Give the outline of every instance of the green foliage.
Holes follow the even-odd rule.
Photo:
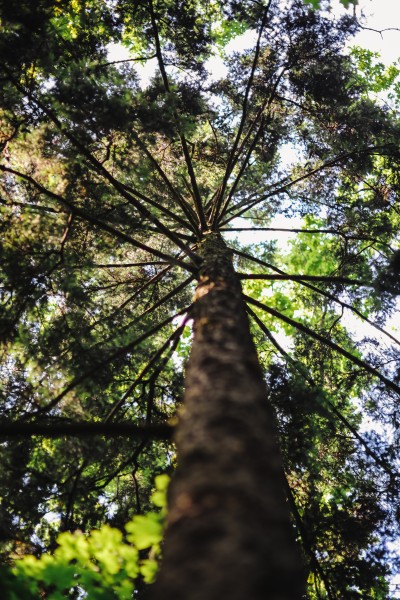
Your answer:
[[[126,534],[126,542],[121,531],[104,524],[99,530],[93,530],[86,534],[78,531],[73,533],[65,532],[60,534],[57,539],[58,546],[52,555],[44,554],[39,559],[28,555],[16,561],[14,566],[10,571],[2,567],[2,593],[5,600],[27,600],[40,597],[44,592],[49,600],[56,600],[66,597],[74,591],[87,594],[87,598],[99,600],[105,599],[126,600],[131,599],[135,586],[135,582],[140,575],[147,584],[152,583],[156,574],[160,555],[166,509],[166,495],[169,479],[168,475],[159,475],[155,480],[156,489],[152,496],[152,501],[161,511],[136,516],[125,526]]]
[[[358,0],[340,0],[341,4],[347,9],[352,5],[356,6],[358,4]],[[320,9],[321,0],[304,0],[306,4],[312,5],[313,9]]]
[[[350,58],[341,51],[356,27],[350,16],[331,21],[327,12],[306,9],[304,3],[179,0],[132,1],[25,0],[1,4],[0,67],[1,150],[0,247],[0,423],[60,428],[77,423],[135,426],[143,437],[113,435],[7,438],[0,443],[0,550],[4,561],[28,555],[3,574],[17,598],[50,594],[55,598],[77,585],[92,597],[127,597],[155,575],[162,527],[160,515],[150,510],[150,493],[155,475],[175,469],[175,449],[170,441],[151,437],[153,429],[175,423],[183,392],[183,368],[192,343],[190,313],[183,329],[179,324],[192,301],[194,282],[187,278],[198,275],[198,246],[209,225],[228,237],[230,227],[244,225],[264,231],[229,243],[239,272],[267,279],[243,279],[246,294],[275,312],[253,309],[260,321],[253,330],[275,408],[288,481],[292,490],[297,534],[303,546],[310,598],[331,597],[383,597],[389,558],[377,541],[396,534],[399,506],[395,477],[400,417],[396,392],[383,381],[399,381],[395,312],[399,289],[400,167],[398,109],[398,64],[386,69],[374,54],[356,48]],[[248,29],[260,32],[259,47],[229,54],[225,46]],[[208,57],[219,52],[225,61],[227,76],[210,83],[205,75]],[[291,216],[302,224],[287,243],[272,241],[276,222],[292,228]],[[128,49],[127,60],[115,63],[108,57],[109,43]],[[139,62],[154,75],[142,85],[136,66]],[[160,479],[152,502],[163,508]],[[369,418],[380,422],[377,431],[365,429]],[[292,162],[283,160],[289,147],[296,153]],[[313,8],[329,8],[329,3],[312,1]],[[389,110],[383,102],[389,93],[394,101]],[[269,17],[261,28],[267,4]]]
[[[229,42],[230,42],[236,37],[242,34],[246,31],[247,27],[246,23],[238,21],[223,20],[217,25],[213,27],[213,32],[215,39],[217,45],[220,50],[223,50]]]
[[[383,93],[398,106],[400,102],[400,70],[397,61],[394,65],[385,66],[379,59],[379,53],[358,47],[351,48],[351,56],[355,63],[357,68],[357,76],[360,82],[363,86],[367,94],[373,92],[382,96]]]

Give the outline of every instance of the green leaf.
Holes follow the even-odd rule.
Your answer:
[[[151,500],[154,505],[163,509],[166,509],[167,505],[167,491],[170,480],[169,476],[165,474],[155,477],[155,483],[156,491],[151,495]]]
[[[344,6],[346,9],[350,7],[351,5],[355,5],[354,6],[358,4],[358,0],[340,0],[340,1]]]
[[[243,22],[231,20],[223,20],[215,27],[213,31],[215,40],[217,45],[221,50],[232,40],[245,32],[247,28],[247,24]]]
[[[113,575],[119,572],[121,568],[121,563],[119,555],[119,548],[122,542],[122,533],[118,530],[106,525],[99,530],[92,532],[89,539],[89,545],[93,558],[98,561],[103,571]]]
[[[48,556],[41,575],[41,579],[45,584],[54,586],[61,591],[70,589],[76,582],[74,578],[76,571],[75,566],[56,562],[53,557]]]
[[[72,533],[68,532],[64,532],[59,535],[57,539],[59,546],[54,553],[56,558],[66,562],[73,561],[87,562],[90,556],[90,552],[87,538],[79,532]]]
[[[144,579],[145,583],[150,584],[154,582],[158,569],[158,564],[156,560],[150,559],[146,559],[142,561],[140,568],[140,572]]]
[[[146,515],[135,516],[131,522],[126,525],[126,529],[128,533],[127,539],[133,543],[140,550],[142,550],[157,545],[161,542],[163,533],[163,526],[160,515],[156,513],[149,513]]]
[[[311,6],[315,9],[319,9],[320,7],[320,0],[304,0],[306,4],[312,5]]]
[[[138,562],[139,558],[139,554],[137,549],[127,544],[120,545],[119,553],[124,562],[124,569],[126,573],[129,578],[134,579],[138,576],[139,572],[139,566]]]

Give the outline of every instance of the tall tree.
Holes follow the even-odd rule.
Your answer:
[[[396,113],[369,97],[367,84],[341,49],[357,28],[353,19],[329,20],[296,1],[285,7],[278,2],[116,1],[45,0],[2,5],[1,68],[2,170],[2,376],[3,490],[2,497],[4,553],[52,548],[57,530],[91,529],[104,519],[121,526],[131,513],[147,509],[147,492],[153,473],[173,469],[176,461],[170,438],[182,391],[181,367],[188,353],[190,321],[194,332],[176,435],[178,466],[172,484],[163,562],[153,596],[170,598],[302,598],[307,587],[309,598],[388,597],[386,540],[398,506],[396,460],[399,381],[398,338],[384,327],[398,294],[398,123]],[[232,230],[272,231],[277,215],[304,219],[286,253],[274,243],[232,240]],[[368,329],[365,339],[352,338],[340,317],[351,314]],[[218,79],[207,74],[208,60],[219,48],[227,73]],[[226,51],[229,40],[247,31],[254,44],[234,53]],[[381,430],[359,430],[362,414],[379,416]],[[112,60],[111,50],[124,46],[130,57]],[[141,82],[137,65],[146,66],[148,78]],[[95,446],[86,435],[97,435]]]

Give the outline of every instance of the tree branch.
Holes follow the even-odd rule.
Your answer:
[[[130,62],[141,62],[150,60],[154,58],[156,58],[156,54],[152,55],[146,56],[141,56],[132,58],[113,61],[100,64],[96,66],[100,68],[118,64]]]
[[[311,543],[308,538],[307,531],[303,524],[302,518],[296,504],[295,498],[292,489],[291,489],[286,477],[285,478],[286,490],[288,499],[295,523],[301,539],[305,553],[309,555],[310,563],[323,582],[329,600],[336,600],[331,589],[330,584],[313,548]]]
[[[349,352],[331,340],[317,333],[305,325],[288,317],[276,310],[246,295],[243,295],[247,302],[266,312],[291,326],[342,355],[350,361],[360,367],[365,371],[380,380],[388,388],[400,395],[400,387],[381,373],[376,369],[364,361]]]
[[[244,207],[220,223],[221,227],[224,226],[232,220],[240,216],[258,204],[279,193],[285,192],[294,185],[306,179],[327,168],[330,168],[335,166],[346,158],[359,154],[368,150],[371,151],[375,149],[375,146],[364,150],[358,150],[342,154],[326,162],[319,166],[314,168],[300,176],[293,179],[287,183],[282,183],[286,180],[290,178],[290,176],[286,177],[272,186],[272,191],[268,192],[257,199],[252,201],[244,201],[228,210],[226,214],[236,211],[239,207]]]
[[[293,228],[258,227],[230,227],[228,228],[221,228],[220,231],[232,232],[249,231],[253,232],[255,231],[278,232],[309,234],[329,234],[338,236],[343,238],[346,240],[368,241],[391,247],[387,243],[377,238],[361,235],[354,235],[333,229],[315,229]]]
[[[76,215],[80,217],[85,221],[90,223],[126,242],[155,256],[163,259],[170,264],[174,264],[180,266],[193,273],[196,272],[196,268],[191,265],[155,249],[118,230],[106,223],[84,211],[68,200],[44,187],[30,176],[15,170],[11,168],[0,165],[0,170],[4,172],[9,172],[33,185],[44,194],[56,201],[67,207]]]
[[[191,182],[194,196],[194,200],[197,214],[201,228],[204,232],[208,228],[200,194],[197,183],[185,136],[182,133],[179,126],[178,115],[174,111],[174,115],[176,122],[179,136],[188,172]],[[149,11],[153,30],[156,49],[156,54],[165,90],[169,94],[171,93],[168,78],[164,64],[156,19],[152,0],[149,0]]]
[[[159,367],[155,372],[159,374],[164,367],[170,356],[176,347],[188,319],[188,313],[181,324],[166,340],[153,356],[135,380],[129,387],[123,395],[113,406],[107,414],[103,421],[104,423],[109,422],[132,393],[139,383],[141,383],[152,367],[161,357],[169,347],[170,351],[167,356]]]
[[[5,68],[10,80],[17,89],[27,95],[37,106],[42,111],[47,115],[57,128],[96,169],[105,179],[109,181],[114,188],[135,207],[137,211],[155,225],[159,231],[165,235],[190,257],[196,265],[197,258],[183,242],[142,204],[155,202],[137,190],[130,188],[131,193],[128,193],[125,185],[116,179],[93,154],[89,151],[87,147],[78,140],[66,127],[53,112],[53,111],[43,104],[41,100],[35,97],[31,92],[27,90],[10,74],[9,69]]]
[[[315,280],[328,282],[363,286],[366,287],[374,287],[369,283],[359,280],[354,280],[349,278],[316,276],[300,275],[289,275],[273,265],[244,252],[232,248],[233,253],[244,258],[274,271],[278,275],[250,274],[238,274],[243,279],[289,280],[298,281]]]
[[[186,227],[192,230],[195,235],[199,238],[200,234],[196,221],[196,214],[194,213],[192,208],[178,192],[174,187],[159,163],[139,137],[134,131],[132,135],[137,144],[149,159],[177,202],[188,219],[188,223],[182,222]],[[172,216],[174,216],[172,212]]]
[[[247,142],[259,119],[261,120],[259,128],[254,136],[247,153],[242,163],[238,174],[230,190],[227,198],[220,212],[219,219],[217,220],[221,221],[228,210],[229,205],[251,157],[254,149],[263,130],[263,114],[266,109],[270,110],[272,102],[277,96],[276,92],[279,84],[288,68],[286,64],[278,76],[267,99],[263,103],[259,109],[244,138],[240,147],[237,151],[237,155],[232,166],[232,170],[237,163],[241,154],[242,153]],[[267,117],[269,124],[271,121],[271,113],[267,112]]]
[[[313,389],[323,392],[324,400],[328,407],[358,441],[363,447],[367,455],[371,457],[377,465],[387,473],[390,478],[397,478],[399,474],[393,472],[389,465],[375,453],[364,439],[336,407],[326,396],[324,390],[319,387],[313,379],[306,371],[304,365],[299,366],[299,362],[295,360],[288,352],[283,349],[271,332],[251,308],[247,307],[248,312],[261,330],[284,358],[301,376]],[[334,422],[332,417],[329,419]]]
[[[35,412],[38,414],[43,414],[48,412],[53,408],[72,390],[83,381],[105,366],[131,351],[147,339],[173,321],[177,317],[186,313],[190,310],[192,305],[190,305],[183,309],[154,326],[128,344],[119,348],[108,357],[102,361],[96,364],[89,370],[77,377],[69,384],[52,400],[45,406],[40,408]]]
[[[173,427],[167,424],[157,425],[149,425],[144,427],[136,426],[131,423],[110,423],[88,422],[64,423],[36,423],[4,422],[0,424],[0,436],[8,438],[20,436],[24,437],[37,436],[41,436],[51,438],[69,436],[126,436],[148,440],[156,439],[167,440],[171,439],[173,431]]]
[[[243,280],[285,280],[301,282],[312,281],[330,283],[356,285],[367,287],[372,287],[372,285],[366,283],[361,280],[356,280],[345,277],[340,277],[304,275],[280,274],[260,274],[256,273],[254,274],[238,273],[239,278]],[[319,292],[324,295],[325,295],[323,291],[317,288],[313,288],[309,288]],[[333,295],[330,299],[334,299]],[[275,267],[274,270],[278,270]],[[349,308],[348,304],[347,308]]]
[[[296,281],[305,287],[329,299],[343,307],[351,311],[378,331],[389,338],[395,343],[400,345],[400,341],[394,336],[364,315],[361,311],[349,304],[341,300],[332,294],[306,282],[313,281],[327,283],[355,285],[366,287],[374,287],[371,283],[344,277],[321,276],[301,275],[292,275],[284,273],[283,271],[266,262],[253,258],[254,262],[261,262],[267,267],[275,271],[280,274],[275,275],[265,274],[252,274],[238,273],[239,278],[243,280],[249,279],[252,280],[283,280]],[[251,259],[250,255],[246,255],[237,251],[236,253]]]
[[[211,214],[211,221],[214,226],[219,221],[219,215],[228,181],[234,167],[236,161],[235,156],[245,124],[247,116],[248,105],[250,93],[259,58],[261,46],[261,38],[266,24],[268,13],[272,0],[269,0],[267,5],[265,8],[260,26],[252,65],[243,100],[241,120],[239,124],[238,130],[227,161],[227,165],[224,177]]]

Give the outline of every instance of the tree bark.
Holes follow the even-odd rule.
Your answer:
[[[273,415],[268,403],[265,383],[251,335],[240,283],[232,264],[231,253],[218,233],[208,233],[200,250],[202,261],[198,286],[195,293],[193,346],[187,368],[184,403],[177,432],[178,468],[171,484],[168,520],[162,564],[153,597],[157,600],[297,600],[303,597],[304,575],[299,553],[294,540],[294,532],[284,491],[282,466],[276,438]]]

